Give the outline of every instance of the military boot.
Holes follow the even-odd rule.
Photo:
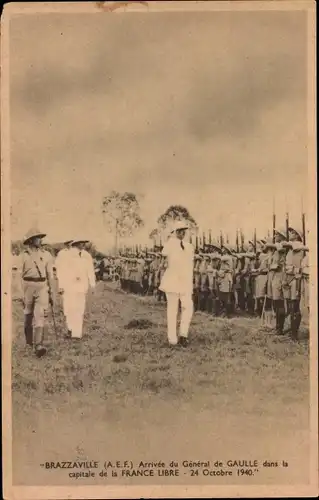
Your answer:
[[[45,355],[46,353],[46,349],[43,345],[44,335],[44,328],[42,327],[36,327],[34,330],[34,335],[35,353],[38,358],[39,358]]]
[[[26,314],[24,317],[24,330],[26,342],[27,345],[32,346],[33,344],[33,327],[32,323],[33,319],[33,315],[31,314]]]

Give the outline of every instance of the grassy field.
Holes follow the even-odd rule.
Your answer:
[[[12,366],[14,479],[16,484],[74,484],[63,471],[47,471],[39,466],[45,461],[86,459],[91,460],[123,459],[134,460],[219,460],[236,459],[287,460],[290,466],[285,470],[264,469],[253,478],[238,478],[233,481],[262,483],[268,481],[294,484],[307,482],[309,377],[307,325],[302,326],[302,340],[296,343],[261,329],[258,320],[248,318],[216,319],[197,312],[192,320],[189,349],[171,349],[167,347],[165,307],[151,299],[126,295],[101,282],[88,300],[83,340],[78,344],[63,339],[64,326],[61,313],[57,315],[59,335],[56,339],[51,325],[47,357],[37,361],[24,345],[22,305],[13,300],[13,315],[14,321]],[[199,481],[185,476],[174,480],[173,484]],[[132,479],[124,479],[121,484],[131,484]],[[200,479],[208,484],[212,478]],[[222,484],[222,477],[213,481]],[[100,478],[94,484],[106,482]],[[141,482],[140,478],[134,478],[135,483]]]

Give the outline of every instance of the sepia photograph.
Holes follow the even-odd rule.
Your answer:
[[[2,332],[3,444],[5,498],[62,498],[265,497],[318,495],[317,272],[317,223],[315,129],[315,5],[313,1],[215,2],[165,2],[12,3],[5,6],[1,22]]]

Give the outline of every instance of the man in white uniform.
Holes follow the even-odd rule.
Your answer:
[[[167,267],[162,278],[159,289],[166,293],[167,303],[167,315],[168,341],[170,345],[179,345],[186,347],[188,343],[188,332],[193,312],[193,302],[192,298],[193,288],[193,271],[194,249],[191,243],[184,241],[186,232],[188,228],[183,222],[177,221],[174,226],[169,239],[162,250],[162,255],[167,259]],[[179,302],[181,302],[181,313],[180,334],[178,339],[177,335],[177,317]]]
[[[68,268],[68,258],[70,254],[72,240],[64,241],[64,247],[59,251],[57,256],[55,260],[55,265],[57,278],[59,285],[60,290],[59,291],[62,298],[62,304],[64,316],[66,317],[65,311],[65,307],[64,302],[65,302],[64,289],[60,285],[63,281],[66,272]],[[69,334],[70,336],[70,331]]]
[[[81,240],[77,239],[72,241],[71,247],[67,259],[67,265],[62,266],[63,272],[60,272],[59,281],[59,288],[64,297],[64,312],[66,319],[69,337],[78,339],[82,338],[83,320],[85,309],[86,296],[89,288],[95,288],[95,276],[93,260],[90,254],[84,248],[88,240]]]

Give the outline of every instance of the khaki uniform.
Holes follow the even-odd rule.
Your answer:
[[[245,308],[247,308],[248,312],[252,314],[254,313],[254,304],[255,282],[255,277],[253,276],[253,272],[255,268],[255,255],[248,251],[244,258],[244,264],[242,272],[242,282],[243,290],[245,298]]]
[[[290,315],[291,327],[291,334],[294,339],[297,338],[301,320],[300,302],[301,296],[301,285],[302,271],[301,267],[303,256],[302,243],[297,241],[292,242],[292,248],[287,252],[285,266],[285,276],[283,282],[283,291],[284,297],[287,301],[288,313]]]
[[[157,286],[156,285],[156,277],[159,266],[159,262],[160,262],[158,258],[156,258],[150,263],[149,270],[148,282],[149,290],[153,293],[155,289],[156,291]]]
[[[286,256],[284,248],[279,244],[276,244],[277,248],[274,252],[271,258],[269,269],[270,269],[269,276],[267,294],[269,296],[275,301],[277,300],[281,300],[284,298],[283,293],[283,285],[285,277],[285,258]]]
[[[144,272],[145,266],[145,260],[142,258],[138,258],[136,264],[135,278],[136,282],[136,292],[140,294],[142,293],[143,289]]]
[[[257,271],[258,269],[258,273],[255,280],[255,292],[256,298],[263,298],[267,294],[267,290],[268,274],[270,261],[269,254],[262,252],[259,256],[259,261]]]
[[[220,259],[213,257],[207,266],[208,287],[209,289],[208,305],[207,310],[217,316],[219,312],[218,284],[218,271]]]
[[[302,276],[301,283],[301,297],[302,303],[305,309],[309,312],[309,258],[308,251],[303,258],[301,264],[301,272]]]
[[[201,276],[200,269],[202,260],[197,254],[194,258],[193,277],[193,296],[194,308],[196,312],[200,307],[200,298]]]
[[[166,265],[167,265],[164,258],[161,258],[156,275],[156,283],[157,295],[157,299],[160,303],[162,299],[166,302],[166,297],[164,292],[159,288],[164,274],[166,269]]]
[[[123,290],[127,290],[128,289],[129,275],[130,274],[129,269],[129,263],[127,259],[125,259],[121,267],[121,286]]]
[[[207,307],[207,302],[209,291],[208,274],[207,270],[208,266],[208,262],[206,257],[204,256],[200,262],[199,268],[198,269],[200,277],[199,301],[199,308],[201,311],[205,311]]]
[[[29,345],[41,346],[44,339],[44,333],[43,329],[47,326],[46,323],[48,313],[49,301],[49,290],[52,290],[54,281],[53,272],[53,259],[50,253],[41,249],[34,250],[28,249],[21,254],[21,278],[24,304],[25,324],[25,331],[26,343]],[[35,335],[33,339],[33,326]]]
[[[284,326],[286,314],[284,299],[283,287],[285,279],[285,269],[286,249],[280,244],[276,244],[276,249],[272,255],[270,262],[267,287],[267,296],[271,298],[273,307],[276,317],[276,327],[277,333],[282,334]]]
[[[232,305],[231,301],[231,297],[233,286],[233,259],[231,255],[223,255],[221,258],[220,267],[218,273],[218,282],[219,298],[223,308],[227,315],[231,314]]]
[[[288,252],[286,256],[285,267],[285,277],[283,281],[283,293],[285,298],[289,300],[300,300],[301,276],[301,265],[303,258],[303,253],[302,249],[298,249],[298,245],[294,245]]]

